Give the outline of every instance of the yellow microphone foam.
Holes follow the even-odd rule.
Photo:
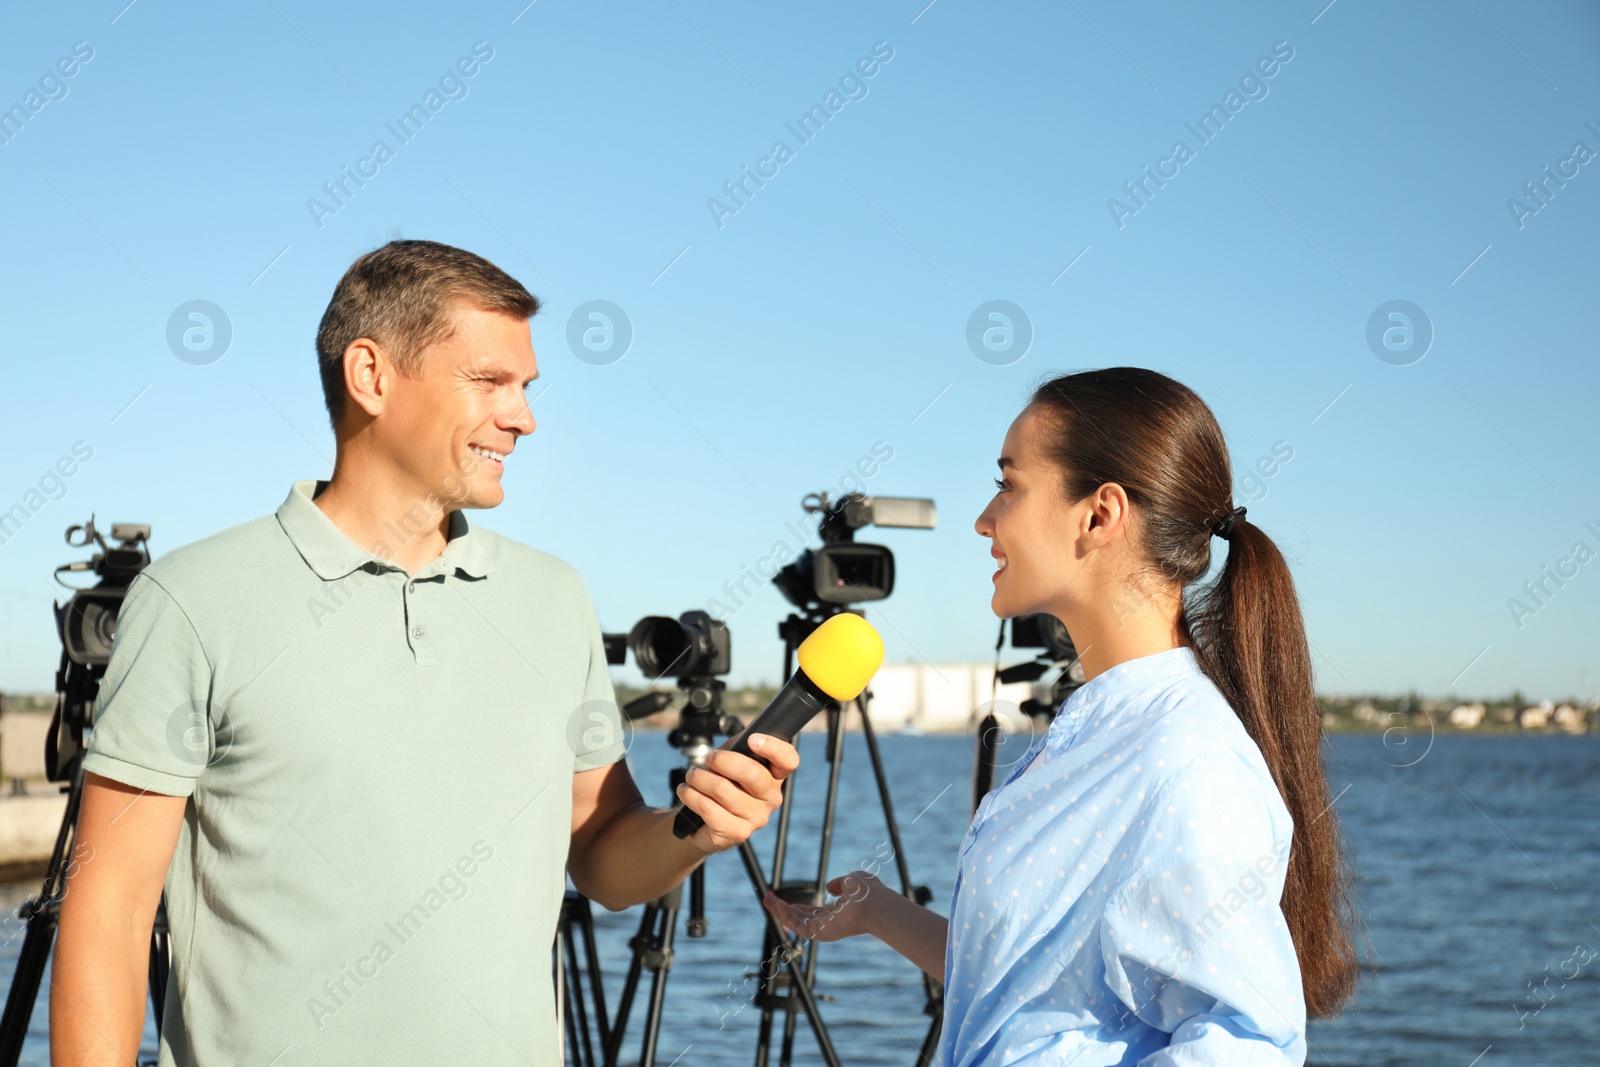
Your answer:
[[[862,616],[843,612],[826,620],[798,647],[799,668],[824,692],[837,701],[852,700],[860,694],[881,665],[884,657],[884,645],[878,632]]]

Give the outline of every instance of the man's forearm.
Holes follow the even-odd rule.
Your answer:
[[[671,831],[677,809],[657,809],[641,803],[620,813],[590,842],[583,869],[571,868],[574,885],[586,896],[610,910],[619,910],[658,898],[682,882],[708,855],[690,839],[678,840]]]
[[[946,918],[885,887],[874,889],[882,898],[871,903],[868,910],[868,931],[939,982],[944,980],[949,924]]]
[[[149,955],[149,927],[140,932],[135,925],[110,922],[63,902],[62,924],[51,973],[50,1026],[51,1063],[57,1067],[87,1067],[91,1065],[129,1064],[136,1061],[144,1025]]]

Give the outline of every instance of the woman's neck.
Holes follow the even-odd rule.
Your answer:
[[[1116,593],[1095,598],[1092,602],[1066,605],[1053,612],[1064,624],[1076,647],[1087,681],[1124,662],[1189,645],[1180,623],[1182,608],[1181,594],[1170,591],[1142,593],[1132,586],[1125,586]]]

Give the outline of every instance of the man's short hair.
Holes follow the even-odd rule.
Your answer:
[[[529,318],[539,310],[541,303],[516,280],[489,261],[473,253],[441,243],[424,240],[395,240],[358,258],[339,281],[317,330],[316,345],[326,407],[335,430],[344,414],[347,399],[342,362],[346,348],[358,338],[367,337],[380,344],[400,375],[409,378],[421,377],[425,349],[452,336],[457,310],[473,308]]]

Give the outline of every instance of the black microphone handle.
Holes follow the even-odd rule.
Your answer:
[[[769,762],[749,749],[748,738],[754,734],[775,736],[790,742],[815,715],[824,710],[832,699],[812,682],[803,670],[797,670],[769,704],[746,729],[739,734],[728,749],[753,758],[765,766],[770,766]],[[697,832],[704,824],[699,814],[679,801],[673,831],[676,838],[685,839]]]

